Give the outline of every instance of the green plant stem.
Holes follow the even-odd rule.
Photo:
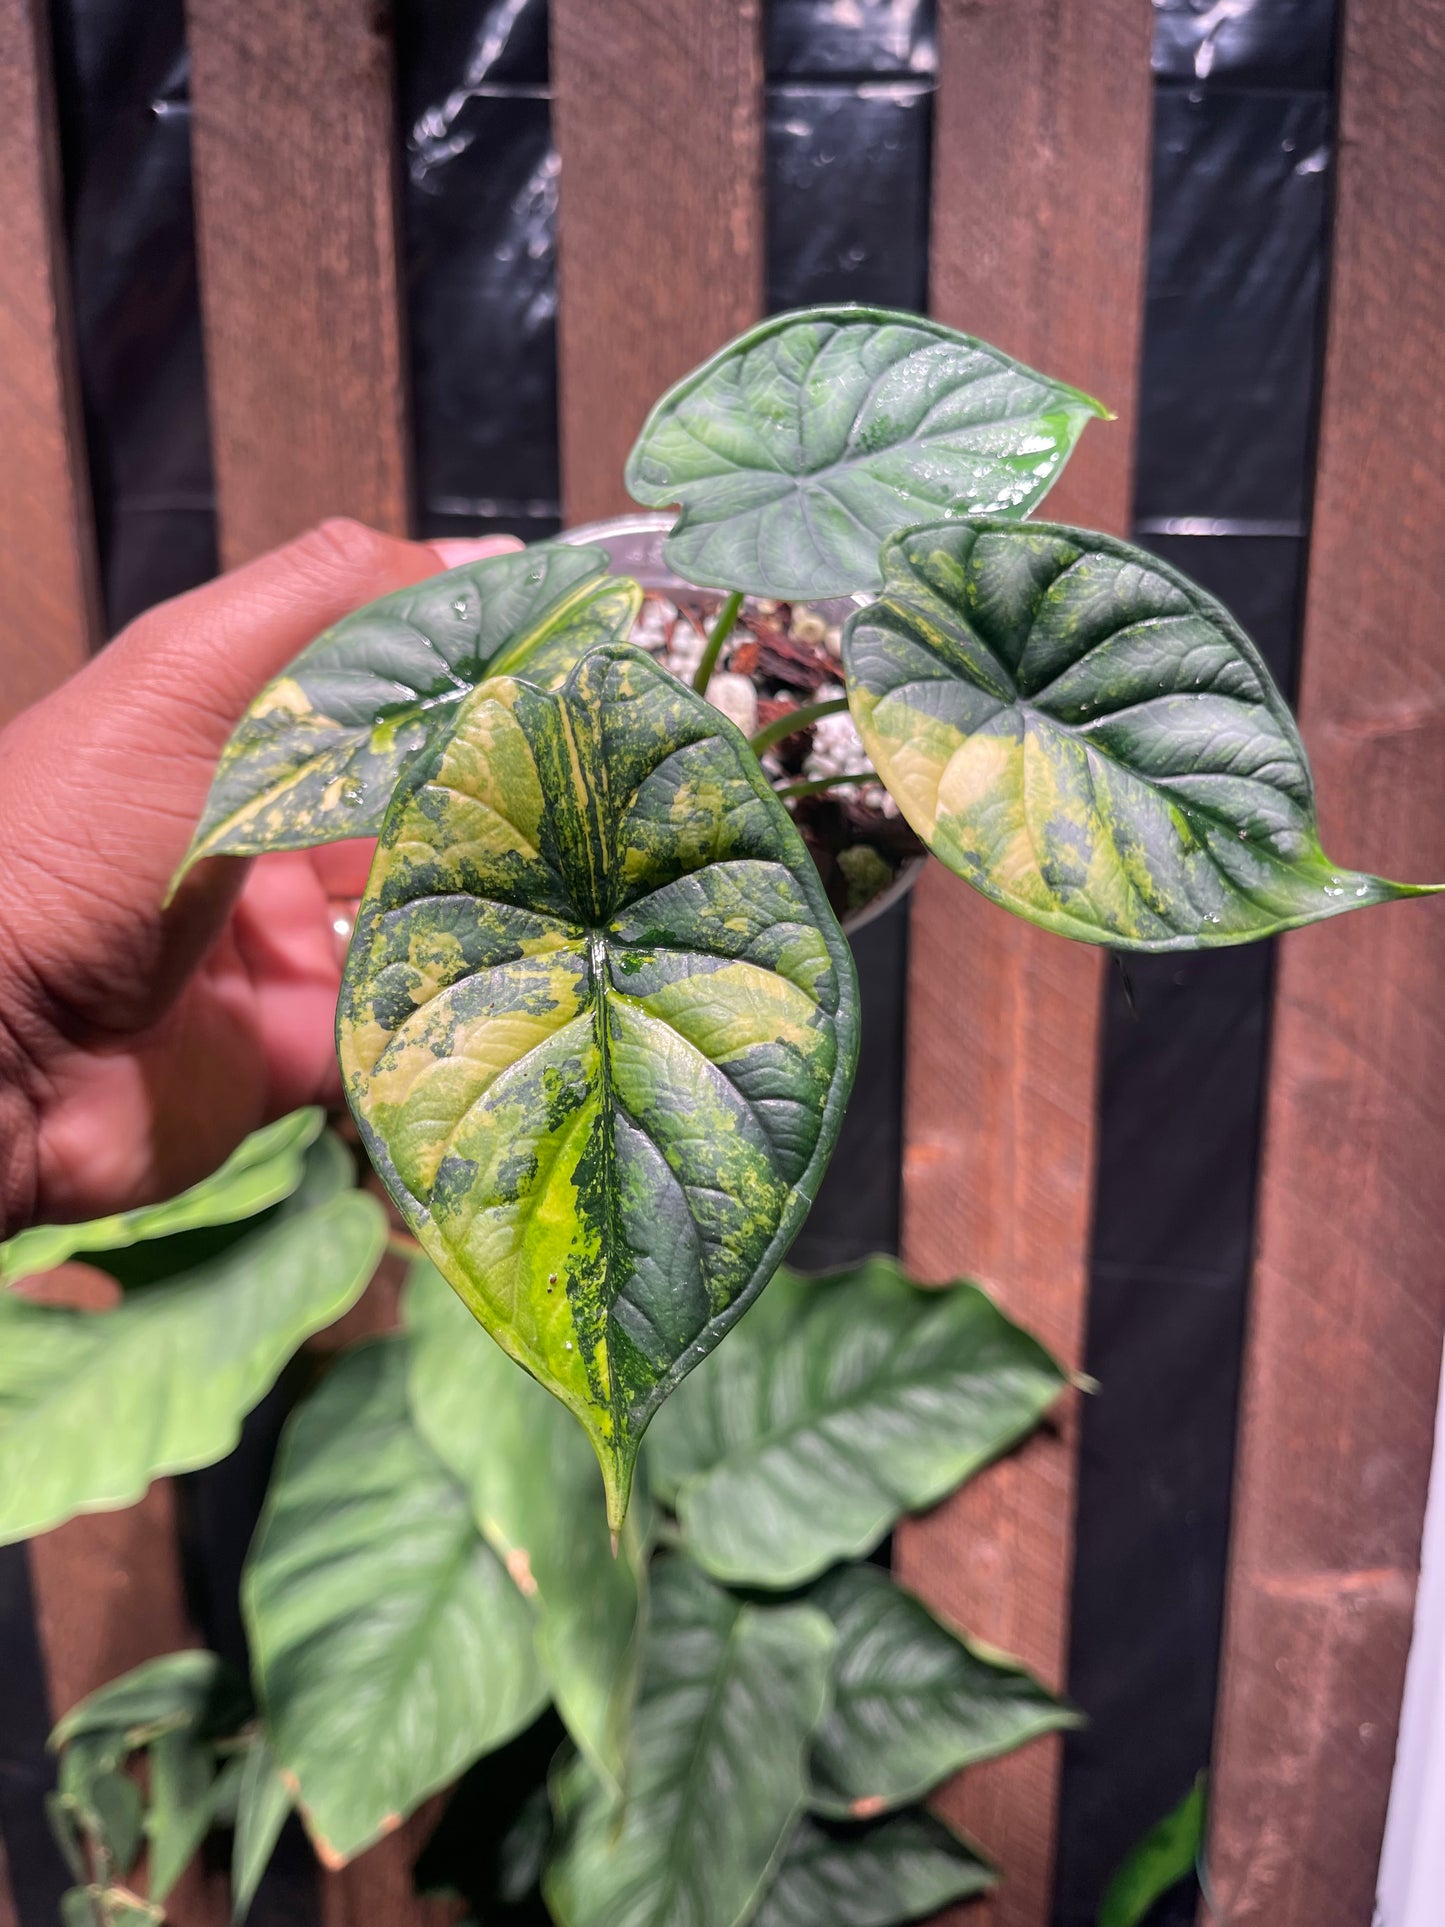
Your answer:
[[[869,770],[805,780],[789,785],[777,788],[775,792],[782,800],[795,799],[818,794],[839,786],[875,783],[880,781],[875,771]]]
[[[723,647],[734,627],[743,604],[743,592],[736,591],[729,594],[722,606],[710,632],[704,651],[693,680],[694,692],[705,695]]]
[[[423,1248],[418,1241],[403,1232],[392,1230],[387,1234],[386,1247],[391,1254],[411,1259],[425,1255]]]
[[[768,748],[829,715],[840,713],[848,708],[846,695],[816,702],[787,711],[759,730],[750,739],[750,746],[759,757]]]

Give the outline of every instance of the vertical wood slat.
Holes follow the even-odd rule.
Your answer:
[[[330,515],[350,515],[390,533],[404,534],[410,518],[395,190],[393,64],[386,12],[372,0],[247,0],[186,0],[192,71],[193,147],[206,356],[223,565],[232,567]]]
[[[563,493],[566,518],[577,523],[628,509],[622,479],[624,460],[652,402],[664,388],[761,316],[763,297],[761,0],[616,0],[603,11],[591,0],[551,0],[551,35],[555,133],[561,164],[559,203],[559,370]]]
[[[1122,533],[1128,524],[1147,211],[1151,97],[1149,9],[1128,0],[941,0],[931,250],[933,313],[1106,400],[1121,419],[1091,426],[1042,514]],[[970,1272],[990,1283],[1008,1310],[1073,1366],[1081,1362],[1093,1167],[1093,1124],[1101,955],[1030,928],[932,865],[917,889],[912,918],[904,1176],[903,1256],[919,1275],[937,1280]],[[1078,1417],[1071,1399],[1055,1426],[897,1538],[899,1575],[959,1624],[1024,1658],[1055,1686],[1066,1670]],[[1042,1927],[1050,1919],[1060,1748],[1050,1741],[963,1776],[942,1804],[1003,1866],[997,1897],[966,1919],[999,1927]]]
[[[96,563],[72,337],[57,133],[44,0],[0,0],[0,309],[0,596],[5,626],[0,642],[0,723],[38,698],[82,664],[100,636]]]
[[[1389,907],[1284,938],[1279,971],[1213,1794],[1212,1867],[1221,1910],[1235,1927],[1351,1927],[1370,1919],[1416,1588],[1445,1313],[1438,1203],[1445,1192],[1445,1015],[1439,989],[1445,910],[1421,904]],[[1305,635],[1300,718],[1319,786],[1325,846],[1340,860],[1416,879],[1445,877],[1445,589],[1439,563],[1445,509],[1436,392],[1445,339],[1439,293],[1445,271],[1445,19],[1404,0],[1351,0],[1346,20],[1331,310]]]

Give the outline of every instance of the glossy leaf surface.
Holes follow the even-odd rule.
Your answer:
[[[483,686],[462,710],[453,736],[411,769],[388,815],[344,974],[337,1032],[347,1093],[374,1162],[428,1254],[500,1344],[579,1415],[600,1454],[614,1527],[622,1519],[640,1435],[660,1402],[727,1330],[769,1276],[806,1212],[836,1137],[856,1055],[856,988],[851,956],[802,842],[742,738],[713,708],[630,648],[591,653],[555,695],[507,678]]]
[[[1018,1664],[971,1644],[940,1621],[878,1566],[861,1565],[836,1569],[808,1593],[809,1602],[827,1615],[837,1634],[831,1708],[816,1737],[812,1753],[810,1805],[826,1815],[865,1818],[917,1799],[962,1768],[1003,1754],[1042,1734],[1078,1724],[1077,1716]]]
[[[406,1291],[406,1323],[410,1341],[409,1385],[413,1413],[420,1432],[469,1492],[476,1523],[535,1612],[539,1653],[567,1728],[597,1770],[616,1785],[622,1778],[624,1733],[634,1679],[638,1612],[647,1574],[637,1506],[630,1513],[615,1557],[608,1526],[604,1489],[595,1455],[570,1414],[490,1339],[432,1265],[423,1259],[414,1267]]]
[[[0,1295],[0,1542],[26,1537],[81,1511],[120,1507],[138,1500],[154,1477],[210,1464],[235,1446],[243,1419],[305,1337],[331,1323],[355,1301],[376,1266],[385,1239],[384,1215],[376,1199],[353,1192],[268,1225],[230,1245],[220,1257],[168,1282],[132,1292],[113,1310],[92,1313],[33,1303],[15,1294]]]
[[[931,1814],[920,1810],[894,1814],[868,1825],[843,1825],[805,1818],[793,1834],[776,1875],[753,1919],[752,1927],[886,1927],[927,1917],[952,1903],[987,1891],[996,1882],[993,1870]]]
[[[879,551],[887,536],[940,515],[977,512],[1025,514],[1043,498],[1088,420],[1107,412],[1089,397],[1029,370],[994,348],[916,315],[839,306],[779,316],[744,334],[667,393],[653,410],[628,461],[626,484],[635,500],[657,509],[682,504],[682,514],[664,548],[668,565],[687,580],[791,599],[837,595],[879,587]]]
[[[826,1709],[831,1635],[826,1619],[810,1607],[762,1608],[742,1604],[683,1559],[666,1557],[656,1568],[640,1696],[634,1724],[626,1800],[618,1811],[580,1758],[561,1774],[555,1799],[561,1838],[543,1883],[548,1905],[559,1927],[733,1927],[748,1917],[803,1804],[808,1738]]]
[[[843,643],[851,710],[870,757],[911,826],[952,870],[1016,914],[1063,935],[1129,949],[1168,951],[1237,943],[1421,890],[1334,867],[1320,848],[1311,775],[1297,729],[1258,652],[1224,609],[1173,569],[1129,545],[1076,529],[982,519],[917,529],[888,544],[883,597],[848,620]]]
[[[676,1508],[689,1552],[715,1576],[736,1583],[788,1588],[809,1579],[837,1560],[868,1552],[902,1514],[930,1505],[1030,1431],[1060,1391],[1064,1374],[1044,1350],[969,1283],[928,1290],[912,1284],[890,1258],[873,1258],[852,1271],[813,1280],[782,1270],[727,1344],[682,1386],[656,1421],[649,1459],[658,1495]]]
[[[1142,1927],[1158,1899],[1194,1874],[1203,1847],[1207,1814],[1205,1777],[1202,1773],[1183,1800],[1145,1835],[1113,1875],[1099,1908],[1098,1927]]]
[[[494,666],[528,660],[538,680],[559,679],[588,648],[627,636],[641,599],[636,584],[607,576],[604,550],[548,543],[466,565],[381,598],[328,629],[258,696],[227,744],[182,872],[203,855],[299,848],[377,832],[405,759],[449,725],[457,705]]]
[[[302,1179],[307,1151],[323,1129],[324,1113],[318,1107],[297,1111],[250,1135],[213,1175],[169,1201],[79,1224],[31,1227],[0,1245],[0,1283],[8,1284],[80,1256],[104,1268],[104,1255],[142,1242],[245,1219],[290,1196]]]
[[[407,1400],[407,1343],[392,1337],[346,1352],[290,1424],[247,1564],[242,1592],[251,1656],[270,1746],[280,1769],[296,1787],[298,1803],[323,1860],[336,1865],[364,1849],[477,1756],[527,1725],[546,1699],[527,1606],[473,1523],[466,1493],[414,1429]]]

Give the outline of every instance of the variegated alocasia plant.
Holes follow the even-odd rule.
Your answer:
[[[691,692],[630,644],[638,586],[609,576],[603,551],[549,543],[442,575],[340,622],[262,693],[231,739],[187,862],[379,831],[379,849],[346,967],[337,1032],[348,1096],[375,1164],[424,1250],[498,1342],[580,1417],[598,1452],[617,1529],[643,1430],[668,1394],[714,1347],[769,1279],[806,1211],[837,1134],[857,1051],[856,995],[848,948],[789,816],[748,743],[702,699],[744,597],[854,597],[842,643],[848,704],[868,758],[910,825],[946,866],[1007,909],[1063,936],[1127,949],[1172,950],[1236,943],[1427,889],[1337,868],[1321,850],[1309,767],[1294,723],[1258,652],[1219,603],[1145,552],[1098,534],[1028,521],[1101,404],[977,341],[918,317],[846,306],[781,316],[744,335],[661,398],[627,463],[628,488],[642,504],[681,508],[664,554],[684,579],[728,592]]]

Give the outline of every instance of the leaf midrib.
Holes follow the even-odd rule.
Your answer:
[[[677,1823],[670,1831],[668,1843],[666,1892],[669,1899],[684,1886],[679,1845],[691,1837],[692,1826],[683,1824],[684,1817],[690,1818],[696,1807],[701,1766],[713,1728],[720,1714],[725,1688],[735,1667],[738,1635],[748,1608],[734,1607],[731,1621],[724,1637],[719,1664],[714,1672],[707,1706],[695,1729],[695,1742],[689,1753],[683,1792],[678,1804]],[[671,1921],[670,1912],[654,1913],[653,1919],[664,1927]]]

